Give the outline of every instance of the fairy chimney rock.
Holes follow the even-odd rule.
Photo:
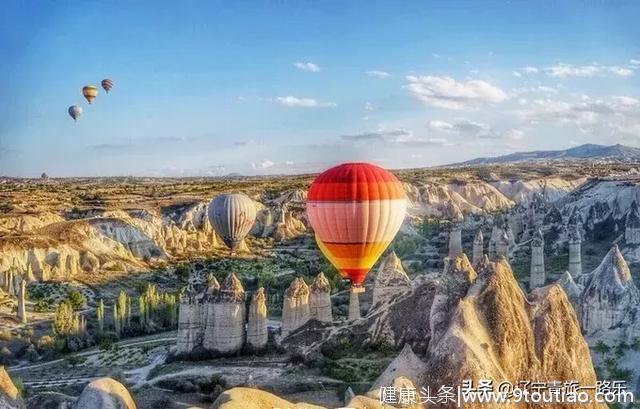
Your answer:
[[[538,229],[534,234],[531,244],[531,257],[530,278],[530,282],[529,284],[531,289],[543,286],[546,280],[545,274],[544,257],[544,239],[541,230]]]
[[[372,306],[380,305],[408,292],[411,288],[411,281],[404,269],[401,261],[395,252],[390,252],[383,261],[378,269],[374,284]]]
[[[310,315],[311,319],[315,319],[322,322],[333,322],[332,312],[332,308],[330,294],[331,289],[330,284],[322,271],[315,278],[310,288],[309,304],[310,308]]]
[[[257,350],[263,349],[267,345],[268,339],[267,316],[267,311],[266,298],[264,288],[261,288],[256,291],[252,298],[249,309],[247,328],[247,343],[252,349]]]
[[[474,239],[473,244],[473,250],[472,265],[476,265],[482,261],[484,253],[484,238],[481,230],[479,229]]]
[[[213,311],[213,332],[210,345],[205,345],[205,348],[224,354],[229,354],[237,352],[242,349],[245,339],[245,293],[242,285],[235,273],[231,273],[225,280],[213,300],[212,307]],[[206,339],[210,328],[206,328],[205,341]]]
[[[309,288],[302,277],[297,277],[285,292],[282,313],[282,336],[285,337],[307,322],[310,318],[309,297]]]

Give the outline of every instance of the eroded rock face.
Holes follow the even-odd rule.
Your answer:
[[[372,309],[378,305],[387,303],[390,300],[406,293],[411,290],[411,281],[407,275],[402,265],[400,258],[393,251],[388,254],[380,265],[376,274],[373,290],[373,294]]]
[[[599,333],[610,332],[619,333],[625,331],[627,327],[636,325],[634,320],[626,316],[632,314],[640,303],[640,293],[634,283],[628,266],[617,246],[613,246],[601,263],[593,272],[581,276],[578,283],[584,287],[580,303],[580,313],[583,331],[586,336],[593,336]],[[626,320],[625,325],[621,325]]]
[[[575,312],[561,287],[556,285],[536,289],[527,298],[517,283],[506,260],[502,259],[482,269],[475,282],[451,313],[449,327],[429,356],[423,382],[436,390],[442,385],[457,385],[464,379],[491,379],[497,382],[507,379],[533,379],[544,381],[567,379],[577,380],[580,384],[595,385],[596,379],[587,345],[582,337]],[[584,408],[607,408],[602,404],[590,404]],[[503,407],[524,408],[528,406],[512,404]],[[569,409],[571,405],[558,404],[553,407]],[[468,408],[479,408],[483,406],[470,404]]]
[[[292,403],[278,397],[268,392],[256,389],[240,387],[235,387],[224,392],[211,404],[211,409],[237,409],[260,408],[281,408],[304,409],[325,409],[322,407],[305,403]]]
[[[282,313],[282,337],[285,337],[309,321],[310,317],[309,300],[309,288],[303,278],[299,277],[294,280],[286,291],[284,297],[284,301]]]
[[[237,276],[232,272],[225,280],[221,286],[219,291],[215,296],[211,304],[213,308],[213,321],[212,340],[209,346],[205,343],[205,348],[224,354],[229,354],[237,352],[241,350],[245,341],[245,295],[243,286]],[[207,327],[205,335],[205,341],[206,341],[209,329]]]
[[[126,388],[118,382],[110,378],[100,378],[89,383],[84,389],[78,400],[73,407],[75,409],[136,409],[137,407],[133,399]]]
[[[390,301],[382,308],[375,308],[359,321],[329,329],[318,327],[304,328],[290,335],[285,345],[310,353],[338,345],[338,340],[348,336],[353,345],[364,345],[382,336],[398,349],[404,346],[404,350],[389,367],[380,383],[389,382],[391,378],[406,377],[416,385],[425,385],[436,391],[443,385],[458,386],[465,379],[475,380],[488,379],[498,383],[505,380],[520,379],[547,381],[574,379],[585,385],[595,385],[596,378],[587,344],[581,333],[579,322],[573,307],[561,286],[556,284],[535,289],[529,295],[525,294],[516,280],[505,257],[491,263],[486,257],[473,269],[465,255],[459,255],[451,265],[446,276],[418,276],[410,293]],[[542,408],[543,406],[512,406],[503,407],[520,408]],[[584,407],[606,409],[604,405],[591,404]],[[553,407],[569,409],[572,405],[559,405]],[[478,409],[483,406],[464,406]]]
[[[310,288],[309,302],[310,310],[310,318],[323,322],[327,322],[329,323],[333,321],[331,300],[330,295],[331,288],[328,280],[322,271],[315,278]]]
[[[461,298],[465,296],[470,286],[475,280],[477,275],[465,254],[461,253],[452,263],[444,276],[439,282],[434,296],[430,311],[430,320],[431,334],[430,347],[433,348],[442,337],[449,324],[449,314],[457,305]]]
[[[0,408],[5,409],[20,409],[24,408],[24,403],[20,397],[17,389],[9,376],[3,366],[0,366]]]
[[[266,298],[264,288],[259,288],[253,296],[251,302],[248,315],[247,332],[247,343],[252,349],[257,350],[262,349],[267,345],[268,339],[267,316],[267,311]]]

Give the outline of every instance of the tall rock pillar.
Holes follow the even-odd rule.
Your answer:
[[[473,248],[472,265],[475,266],[479,264],[483,260],[484,252],[484,240],[482,232],[479,228],[478,231],[474,239],[473,244]]]
[[[359,301],[359,293],[362,292],[357,289],[352,288],[350,291],[349,305],[348,314],[348,320],[351,321],[361,318],[360,306]]]
[[[26,291],[26,280],[23,278],[20,283],[18,294],[18,302],[17,317],[21,323],[26,324],[27,320],[25,303]]]
[[[265,295],[264,288],[259,288],[252,298],[251,303],[249,308],[247,328],[247,343],[252,349],[257,350],[263,349],[267,345],[268,339],[267,314],[266,296]]]
[[[454,260],[462,251],[462,240],[461,236],[462,224],[464,220],[464,216],[458,206],[451,200],[448,207],[448,215],[451,219],[451,226],[449,234],[449,256],[450,260]]]
[[[572,277],[576,279],[582,274],[581,253],[581,239],[580,232],[578,226],[574,226],[569,232],[568,238],[569,252],[569,266],[568,270]]]
[[[245,293],[242,285],[235,273],[231,273],[224,281],[213,301],[213,344],[210,349],[219,353],[228,354],[239,352],[243,347],[245,340]]]
[[[306,323],[310,319],[309,296],[309,288],[302,277],[294,279],[294,280],[285,292],[282,314],[282,337],[285,337]]]
[[[315,278],[310,288],[310,296],[309,300],[310,310],[310,315],[311,319],[315,319],[322,322],[333,322],[331,301],[330,294],[330,283],[321,271]]]
[[[538,229],[534,234],[531,244],[531,260],[530,281],[529,285],[531,289],[543,286],[546,280],[544,262],[544,239],[541,230]]]

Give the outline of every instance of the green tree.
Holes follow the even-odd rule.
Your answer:
[[[83,309],[86,303],[86,299],[82,293],[80,291],[76,290],[70,290],[67,295],[66,299],[70,304],[74,310],[78,310]]]
[[[103,333],[104,331],[104,304],[102,299],[100,299],[97,308],[97,316],[99,333]]]
[[[76,320],[74,316],[74,311],[72,306],[69,301],[65,300],[60,303],[56,309],[53,325],[53,329],[55,334],[60,337],[65,337],[71,334],[75,331]]]

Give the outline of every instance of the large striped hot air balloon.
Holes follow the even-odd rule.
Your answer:
[[[90,105],[97,96],[98,94],[98,88],[92,85],[87,85],[82,88],[82,93],[85,98],[88,102]]]
[[[113,81],[111,79],[107,78],[101,81],[101,85],[104,90],[108,93],[112,89],[113,85]]]
[[[216,232],[223,240],[233,253],[249,232],[255,222],[256,214],[256,210],[254,202],[248,197],[242,194],[223,194],[214,198],[210,203],[208,209],[208,217],[211,224]]]
[[[319,175],[313,182],[308,192],[307,209],[309,221],[315,232],[316,240],[322,252],[337,269],[342,276],[350,280],[355,291],[364,291],[360,288],[368,272],[389,245],[399,230],[404,219],[406,208],[406,197],[402,185],[394,175],[382,168],[375,165],[364,163],[345,163],[330,169]]]
[[[68,108],[68,112],[69,114],[74,120],[75,122],[80,117],[82,113],[82,109],[80,106],[76,105],[73,105]]]

